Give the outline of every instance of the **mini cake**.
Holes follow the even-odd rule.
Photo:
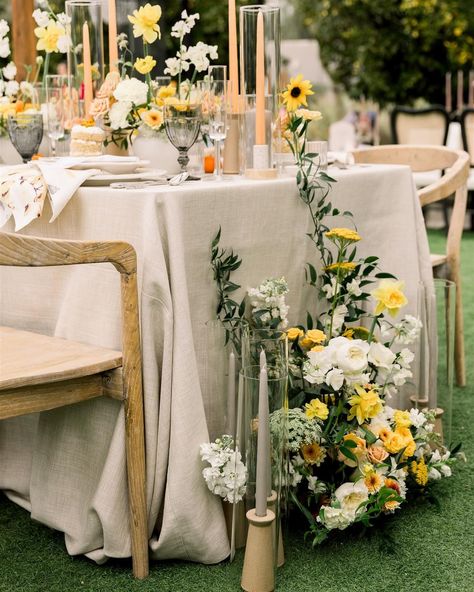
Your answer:
[[[71,156],[93,156],[102,154],[102,145],[105,138],[105,134],[103,130],[96,126],[92,120],[81,121],[81,124],[77,124],[72,127],[71,134],[70,152]]]

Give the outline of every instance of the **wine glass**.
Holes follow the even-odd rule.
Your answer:
[[[201,123],[201,104],[194,102],[183,102],[172,104],[165,104],[163,109],[164,113],[164,120],[166,133],[169,140],[179,153],[178,160],[182,172],[187,172],[187,166],[189,162],[188,150],[193,146],[197,139],[199,134]]]
[[[22,158],[23,162],[26,163],[36,154],[43,138],[43,117],[41,113],[19,113],[15,115],[9,115],[7,121],[7,126],[10,139],[15,148]]]
[[[65,135],[65,124],[72,118],[67,112],[70,106],[69,101],[69,90],[70,86],[67,77],[56,75],[48,75],[46,82],[46,124],[48,136],[50,140],[53,158],[56,156],[56,149],[57,141],[63,139]]]
[[[221,142],[226,139],[228,123],[227,121],[228,107],[228,86],[226,70],[227,66],[210,66],[207,84],[207,101],[208,135],[215,145],[215,180],[222,180],[221,153]]]

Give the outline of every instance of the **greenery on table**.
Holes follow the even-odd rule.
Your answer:
[[[472,0],[293,0],[296,14],[301,15],[301,35],[307,37],[316,37],[319,41],[322,61],[332,78],[355,100],[363,96],[374,100],[384,106],[391,103],[409,104],[420,98],[432,103],[444,103],[444,76],[447,71],[455,71],[460,68],[467,74],[474,60],[474,13]]]

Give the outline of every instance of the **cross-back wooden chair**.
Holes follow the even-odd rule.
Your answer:
[[[465,386],[466,381],[462,301],[460,265],[460,247],[466,210],[467,192],[467,179],[469,175],[469,157],[466,152],[451,150],[445,147],[388,145],[354,151],[353,154],[355,163],[392,164],[409,165],[413,172],[419,172],[438,169],[445,172],[439,180],[417,191],[422,206],[447,199],[454,195],[454,205],[448,231],[446,253],[430,255],[434,276],[444,277],[456,283],[455,329],[455,357],[456,381],[459,386]]]
[[[474,108],[465,108],[460,116],[460,121],[462,138],[464,150],[470,155],[470,164],[471,166],[469,178],[467,183],[471,222],[471,230],[474,230]]]
[[[122,401],[125,407],[126,455],[133,568],[134,577],[145,578],[148,574],[148,541],[145,478],[145,454],[141,356],[136,269],[136,254],[132,246],[123,242],[92,242],[56,240],[0,233],[0,266],[37,267],[111,262],[121,275],[122,351],[116,351],[67,340],[19,330],[8,327],[0,327],[0,420],[37,412],[58,408],[101,396],[108,396]]]
[[[396,144],[421,145],[437,145],[441,146],[445,145],[447,139],[449,123],[450,121],[448,112],[441,106],[433,105],[425,108],[418,109],[402,106],[396,106],[391,113],[391,129],[393,142]]]

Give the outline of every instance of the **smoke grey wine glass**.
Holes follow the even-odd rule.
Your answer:
[[[165,105],[164,110],[164,115],[165,129],[169,140],[179,153],[178,159],[182,172],[187,171],[187,166],[189,162],[188,151],[193,146],[197,139],[199,134],[201,123],[201,106],[189,103],[174,104]]]
[[[42,114],[36,113],[22,113],[14,115],[9,115],[7,122],[7,126],[10,139],[15,148],[22,158],[23,162],[26,163],[36,154],[43,138],[43,118]]]

